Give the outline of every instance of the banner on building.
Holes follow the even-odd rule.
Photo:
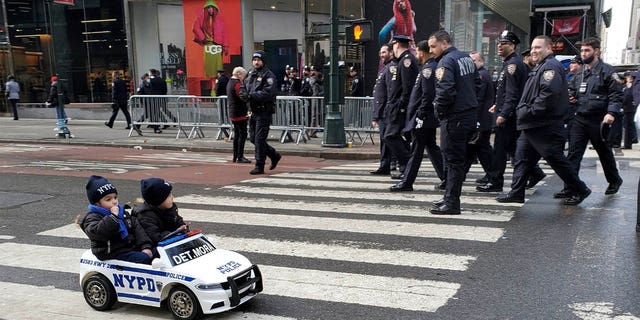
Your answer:
[[[234,67],[241,64],[242,32],[242,25],[240,0],[183,0],[184,25],[186,60],[186,75],[189,94],[198,95],[213,95],[218,70],[224,70],[228,76]],[[232,65],[234,61],[237,65]]]
[[[553,42],[551,48],[554,52],[563,51],[565,46],[565,45],[564,41],[560,40],[558,40]]]
[[[575,34],[580,33],[581,17],[577,16],[579,17],[575,17],[560,19],[553,19],[553,28],[552,35],[562,35]]]
[[[74,2],[74,0],[53,0],[54,3],[60,4],[71,5],[71,6],[75,5]]]

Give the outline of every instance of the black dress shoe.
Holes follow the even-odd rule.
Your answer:
[[[254,169],[250,171],[250,174],[253,175],[264,174],[264,170],[263,168],[255,167]]]
[[[158,128],[154,128],[154,133],[159,134],[163,133],[162,132],[162,130]]]
[[[502,186],[498,186],[491,183],[487,183],[487,184],[476,186],[476,190],[480,192],[501,192],[503,191],[503,187]]]
[[[233,156],[232,163],[236,163],[237,159],[238,158],[234,157]]]
[[[434,189],[437,191],[444,190],[446,190],[446,180],[444,180],[439,183],[435,185]]]
[[[112,128],[112,126],[113,125],[109,124],[109,122],[104,122],[104,125],[110,128]]]
[[[436,215],[458,215],[461,213],[460,209],[453,208],[445,204],[442,205],[438,207],[435,207],[430,209],[430,213]]]
[[[559,199],[563,199],[570,198],[572,195],[573,194],[571,190],[565,189],[564,189],[559,192],[553,194],[553,198]]]
[[[241,157],[239,158],[234,162],[239,163],[251,163],[251,160],[248,159],[244,157]]]
[[[605,194],[608,195],[614,194],[618,192],[620,187],[622,184],[623,180],[621,178],[618,182],[612,183],[609,184],[607,190],[606,188]]]
[[[586,198],[591,194],[591,190],[588,187],[586,190],[581,193],[574,193],[571,197],[564,199],[564,204],[567,205],[577,205],[579,204]]]
[[[380,168],[378,168],[378,169],[374,171],[372,171],[368,172],[372,175],[390,175],[390,171],[388,170],[384,170]]]
[[[542,174],[542,175],[530,177],[528,182],[526,186],[526,189],[530,189],[536,186],[537,184],[538,183],[546,177],[546,174]]]
[[[405,185],[403,182],[399,183],[390,187],[390,191],[393,192],[400,192],[409,191],[413,191],[413,187],[410,185]]]
[[[478,184],[486,184],[490,182],[488,176],[487,177],[486,175],[481,178],[476,179],[475,182]]]
[[[437,200],[432,203],[432,207],[438,208],[439,207],[440,207],[445,204],[445,199],[444,198]]]
[[[402,174],[392,175],[391,174],[391,179],[396,180],[403,180],[405,176],[403,172]]]
[[[130,124],[129,126],[128,124],[125,128],[126,130],[130,130],[131,128]]]
[[[519,197],[514,195],[510,193],[506,193],[508,194],[503,194],[498,196],[495,198],[497,202],[504,203],[524,203],[525,201],[524,197]]]
[[[280,154],[276,154],[276,156],[275,157],[271,159],[271,163],[269,169],[270,170],[274,170],[277,166],[282,157]]]

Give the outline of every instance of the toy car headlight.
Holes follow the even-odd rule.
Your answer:
[[[222,289],[222,287],[220,284],[216,283],[211,283],[209,284],[205,283],[201,283],[203,284],[198,284],[196,287],[201,290],[213,290]]]

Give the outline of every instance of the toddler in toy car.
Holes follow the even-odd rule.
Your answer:
[[[187,227],[183,219],[178,213],[177,205],[173,202],[172,185],[163,179],[159,178],[149,178],[141,180],[141,191],[144,202],[136,205],[132,211],[132,215],[136,216],[141,225],[155,246],[156,244],[166,236],[177,229],[186,229]]]
[[[87,196],[89,201],[88,212],[77,221],[79,225],[91,241],[91,251],[99,260],[117,259],[137,263],[150,264],[154,255],[152,242],[136,218],[131,216],[118,201],[117,189],[104,177],[92,175],[89,179],[86,188]]]

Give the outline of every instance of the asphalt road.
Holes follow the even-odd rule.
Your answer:
[[[0,319],[68,319],[73,318],[116,319],[172,318],[166,309],[119,304],[109,312],[95,312],[83,301],[77,278],[77,254],[88,247],[88,241],[73,224],[75,217],[86,210],[87,203],[84,186],[90,174],[105,175],[117,186],[121,200],[132,201],[139,195],[139,178],[158,176],[173,182],[176,201],[184,218],[214,237],[219,247],[240,252],[264,269],[265,292],[238,309],[209,319],[626,319],[640,319],[640,247],[635,229],[637,180],[640,173],[640,159],[629,157],[618,158],[625,182],[619,194],[605,197],[606,182],[594,159],[586,159],[581,174],[594,193],[578,207],[565,207],[551,197],[562,186],[549,168],[542,166],[549,175],[538,187],[527,192],[527,203],[502,205],[492,200],[495,195],[473,192],[473,180],[481,175],[474,165],[463,190],[463,215],[451,217],[430,216],[426,210],[432,201],[442,196],[432,188],[436,177],[427,163],[412,193],[389,193],[390,178],[369,176],[367,171],[376,167],[373,161],[330,161],[317,158],[286,157],[271,174],[257,177],[248,175],[251,166],[230,164],[228,154],[59,145],[22,145],[0,144],[0,286],[4,296],[0,303]]]

